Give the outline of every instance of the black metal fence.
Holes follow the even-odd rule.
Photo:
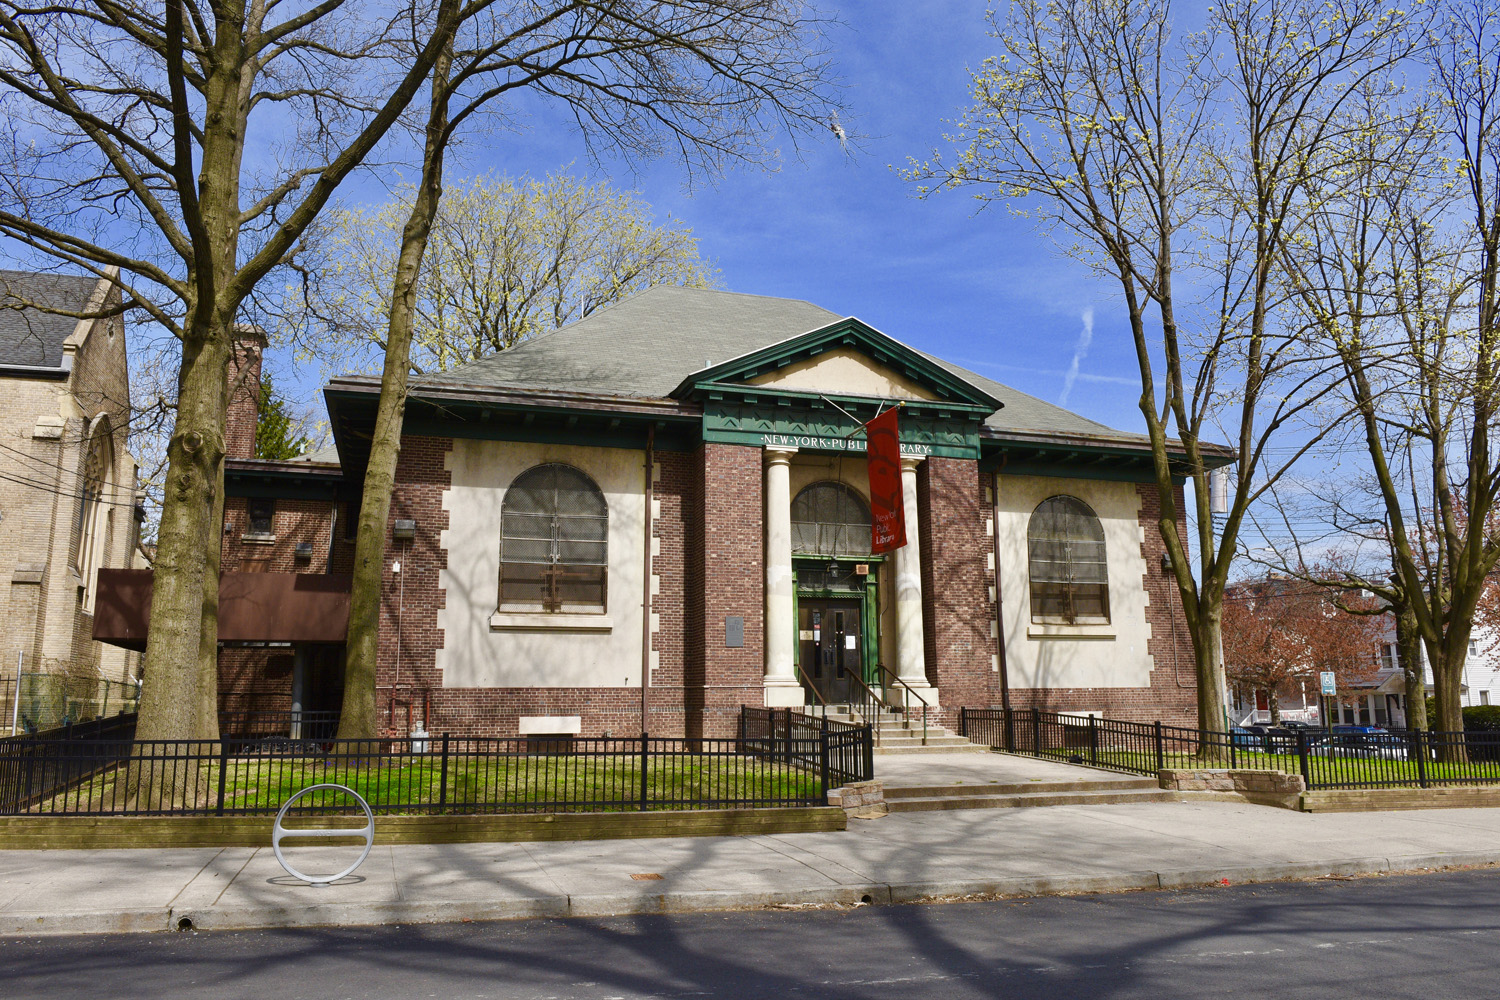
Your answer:
[[[805,768],[818,770],[825,778],[826,788],[834,788],[848,783],[873,779],[873,728],[868,724],[843,723],[786,708],[775,709],[741,706],[738,737],[744,748]]]
[[[340,713],[325,711],[228,711],[219,713],[220,736],[226,739],[249,741],[285,739],[331,740],[336,737]]]
[[[1409,731],[1375,733],[1302,729],[1271,733],[1232,732],[1228,734],[1162,724],[1133,722],[1031,709],[965,709],[960,710],[960,735],[995,749],[1103,768],[1151,775],[1165,768],[1225,768],[1276,771],[1301,775],[1309,790],[1396,787],[1436,787],[1500,783],[1500,733],[1475,732],[1461,733]]]
[[[442,737],[361,741],[307,740],[131,741],[127,739],[32,740],[25,746],[0,745],[0,814],[131,815],[273,815],[294,792],[313,784],[332,783],[354,788],[380,814],[495,814],[813,806],[826,804],[829,790],[871,772],[871,735],[867,726],[809,725],[799,712],[766,720],[751,711],[740,720],[746,738],[708,739],[640,737],[555,740],[542,744],[523,738]],[[293,810],[308,815],[345,810],[348,804],[309,797]]]
[[[22,812],[80,785],[129,756],[138,715],[130,713],[68,725],[42,733],[0,739],[0,814]]]

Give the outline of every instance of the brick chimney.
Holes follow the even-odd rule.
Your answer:
[[[266,341],[265,332],[253,324],[238,324],[235,329],[235,337],[227,373],[228,391],[226,434],[226,456],[230,458],[254,458],[261,378],[262,354]]]

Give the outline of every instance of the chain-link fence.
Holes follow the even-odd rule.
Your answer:
[[[134,712],[138,709],[139,689],[138,684],[50,673],[23,673],[19,675],[19,692],[15,673],[0,679],[0,731],[10,732],[13,720],[16,734],[41,732],[92,719]]]

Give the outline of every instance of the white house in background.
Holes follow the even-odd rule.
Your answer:
[[[1463,707],[1500,705],[1500,636],[1487,629],[1476,629],[1470,640],[1460,685],[1460,702]],[[1389,666],[1400,672],[1399,655],[1395,646],[1393,630],[1388,630],[1381,640],[1381,656],[1382,668]],[[1425,684],[1429,695],[1434,691],[1432,672],[1425,647],[1422,647],[1421,656]]]
[[[1404,728],[1406,723],[1406,703],[1404,674],[1395,642],[1393,625],[1385,629],[1379,641],[1380,666],[1370,678],[1347,685],[1349,692],[1341,701],[1332,720],[1333,724],[1382,726],[1395,729]],[[1492,633],[1484,630],[1471,639],[1461,681],[1460,702],[1462,706],[1500,705],[1500,644]],[[1283,717],[1317,723],[1319,719],[1316,679],[1309,679],[1306,684],[1307,696],[1294,704],[1284,695],[1281,700]],[[1237,701],[1241,723],[1270,721],[1263,691],[1258,692],[1259,701],[1241,706]],[[1425,690],[1430,696],[1434,690],[1432,670],[1424,647],[1421,652]]]

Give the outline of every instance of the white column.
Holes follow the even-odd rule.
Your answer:
[[[903,500],[907,544],[895,551],[895,574],[897,631],[896,642],[897,674],[907,687],[919,693],[929,705],[936,707],[938,692],[927,682],[922,607],[921,556],[916,474],[920,458],[903,457],[901,461]],[[901,697],[901,690],[888,693],[897,700]],[[911,708],[918,709],[922,704],[914,699]]]
[[[765,453],[765,590],[764,631],[765,653],[764,691],[766,707],[800,706],[804,703],[804,693],[794,671],[794,589],[791,533],[789,460],[795,449],[779,450],[767,449]]]

